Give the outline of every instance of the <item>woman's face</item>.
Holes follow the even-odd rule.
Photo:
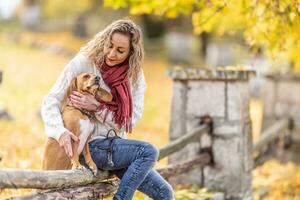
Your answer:
[[[117,33],[113,33],[112,37],[108,45],[104,47],[105,61],[108,66],[114,66],[124,62],[129,55],[130,49],[130,40],[129,36],[126,35],[121,33],[115,32]]]

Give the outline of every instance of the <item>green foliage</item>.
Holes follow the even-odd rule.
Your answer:
[[[300,0],[172,0],[174,1],[164,0],[104,0],[104,5],[117,9],[119,8],[130,7],[130,14],[148,14],[152,13],[158,15],[174,18],[182,14],[187,15],[191,15],[195,33],[199,34],[203,32],[210,32],[218,35],[229,34],[242,34],[248,44],[252,46],[259,46],[266,47],[270,55],[276,56],[277,53],[284,52],[294,66],[296,71],[300,71],[300,58],[298,54],[300,50],[299,44],[300,36]]]

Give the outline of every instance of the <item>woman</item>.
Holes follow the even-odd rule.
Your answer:
[[[64,127],[59,107],[70,81],[79,74],[85,72],[91,72],[101,77],[99,85],[114,95],[112,103],[99,102],[90,94],[74,92],[70,97],[72,104],[76,107],[95,112],[98,120],[91,138],[90,147],[91,156],[99,169],[110,170],[121,179],[118,189],[113,199],[118,200],[128,200],[132,198],[136,189],[155,199],[174,199],[173,192],[171,185],[160,176],[157,171],[153,168],[158,158],[158,149],[149,143],[145,142],[127,139],[127,133],[131,132],[131,128],[135,126],[142,114],[144,101],[145,81],[141,66],[144,54],[140,29],[130,20],[118,20],[107,26],[103,31],[98,33],[91,41],[81,48],[80,52],[69,62],[48,95],[44,99],[41,112],[45,125],[45,130],[47,135],[57,140],[68,156],[72,158],[71,140],[78,141],[77,137]],[[116,133],[110,136],[110,132]]]

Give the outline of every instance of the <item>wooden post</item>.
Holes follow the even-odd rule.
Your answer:
[[[171,155],[169,159],[170,164],[181,162],[188,157],[193,156],[201,152],[203,148],[211,145],[214,166],[199,167],[189,173],[171,179],[171,184],[187,184],[185,183],[197,184],[212,189],[225,191],[226,199],[252,199],[251,180],[251,173],[253,165],[252,152],[252,139],[251,126],[249,112],[249,77],[254,71],[217,69],[210,70],[197,68],[183,68],[168,71],[169,76],[173,77],[173,91],[170,130],[170,140],[172,141],[199,126],[200,120],[203,116],[208,115],[213,119],[213,132],[212,136],[206,134],[201,137],[197,143],[190,144],[182,150]]]

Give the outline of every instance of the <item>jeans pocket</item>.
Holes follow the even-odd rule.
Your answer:
[[[103,139],[98,139],[91,141],[89,144],[90,152],[93,160],[97,166],[98,168],[103,169],[105,170],[107,165],[107,153],[108,143]]]
[[[115,165],[114,164],[112,160],[112,138],[107,138],[109,139],[104,139],[93,141],[90,144],[90,150],[92,157],[98,168],[108,170]]]
[[[89,144],[90,149],[96,150],[94,149],[103,150],[108,149],[110,142],[109,143],[110,138],[108,139],[98,139],[92,140]]]
[[[107,152],[106,150],[102,150],[95,147],[94,149],[94,147],[90,147],[91,156],[93,160],[97,166],[98,168],[103,169],[107,169]]]

